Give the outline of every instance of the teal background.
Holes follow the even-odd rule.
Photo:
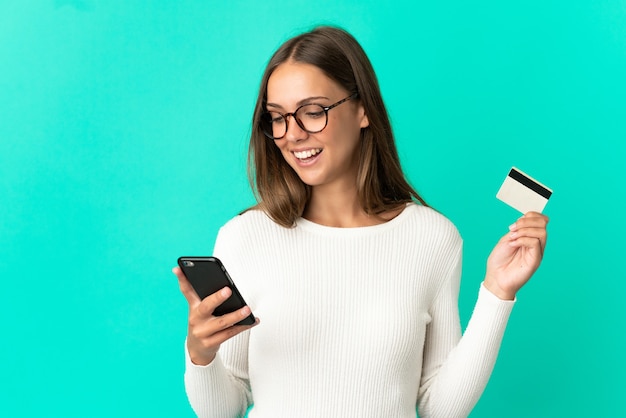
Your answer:
[[[182,384],[186,304],[170,271],[179,255],[210,254],[218,227],[253,201],[245,175],[245,159],[251,114],[261,73],[271,53],[287,38],[320,23],[341,25],[358,37],[374,64],[396,131],[401,157],[409,178],[428,201],[455,222],[465,239],[465,261],[460,303],[463,325],[469,319],[488,252],[519,214],[494,197],[509,168],[515,165],[555,190],[545,212],[551,218],[549,244],[542,268],[520,293],[491,381],[471,417],[613,417],[626,415],[623,393],[626,386],[624,319],[624,169],[626,130],[626,1],[552,0],[464,2],[296,1],[277,3],[244,1],[0,0],[0,298],[0,377],[0,417],[81,417],[192,416]]]

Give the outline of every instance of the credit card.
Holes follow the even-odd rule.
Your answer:
[[[505,179],[496,196],[500,200],[524,214],[530,211],[541,213],[545,207],[552,194],[552,190],[513,166]]]

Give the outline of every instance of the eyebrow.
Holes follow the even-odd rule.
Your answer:
[[[329,98],[324,96],[311,96],[313,97],[308,97],[296,103],[297,107],[298,107],[316,100],[322,99],[329,100]],[[274,103],[266,103],[266,107],[272,107],[277,108],[284,109],[281,105]]]

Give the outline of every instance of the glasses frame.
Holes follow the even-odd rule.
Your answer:
[[[318,133],[324,130],[328,123],[328,111],[338,106],[347,101],[354,99],[359,96],[357,91],[349,96],[342,99],[328,106],[323,106],[317,103],[307,103],[300,106],[293,112],[286,113],[274,112],[279,114],[285,121],[285,133],[279,137],[275,137],[267,132],[262,123],[261,124],[261,128],[266,137],[272,140],[279,140],[285,137],[289,129],[289,116],[292,116],[295,121],[300,128],[309,134]],[[325,121],[324,125],[321,129],[313,131],[306,129],[296,115],[299,110],[304,106],[317,105],[321,107],[325,114]],[[265,115],[271,113],[266,110],[261,115],[261,119]]]

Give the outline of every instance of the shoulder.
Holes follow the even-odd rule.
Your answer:
[[[398,237],[401,244],[415,253],[429,254],[429,259],[436,264],[440,262],[445,263],[449,260],[457,258],[462,253],[463,243],[462,237],[454,224],[445,216],[439,212],[431,208],[416,204],[408,204],[401,216],[403,221],[399,223],[398,233]]]
[[[274,223],[267,215],[266,213],[259,209],[249,209],[235,216],[225,223],[222,228],[237,227],[248,225],[255,225],[262,224],[266,222]]]
[[[216,237],[213,250],[213,254],[222,260],[228,268],[232,267],[234,261],[239,260],[243,257],[249,258],[258,253],[260,249],[265,248],[267,242],[276,242],[276,233],[271,231],[276,225],[265,213],[259,210],[250,210],[232,218],[223,225],[219,230]]]
[[[263,210],[254,209],[247,211],[232,218],[221,227],[217,235],[217,242],[231,246],[237,246],[246,245],[254,247],[264,243],[281,241],[290,233],[291,229],[283,227],[273,221]]]
[[[219,233],[220,235],[225,234],[236,234],[245,233],[250,230],[255,231],[259,231],[277,228],[281,227],[274,222],[273,222],[266,213],[258,209],[250,209],[232,218],[221,227]]]
[[[433,237],[439,237],[443,239],[455,241],[461,241],[462,239],[457,227],[444,215],[432,208],[414,203],[409,203],[401,215],[405,218],[405,222],[423,233]]]

